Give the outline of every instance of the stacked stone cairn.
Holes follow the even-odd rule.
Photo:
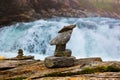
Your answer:
[[[56,50],[55,48],[54,56],[46,57],[44,62],[46,67],[50,68],[69,67],[74,66],[75,58],[76,57],[71,56],[72,52],[70,49],[66,49],[66,44],[70,39],[73,29],[74,27],[75,29],[76,25],[72,25],[68,26],[64,26],[58,33],[59,33],[58,36],[57,36],[52,40],[51,40],[50,44],[52,45],[56,45]]]
[[[10,58],[12,59],[19,60],[23,60],[34,59],[34,56],[24,56],[23,51],[24,50],[20,49],[18,51],[18,55],[14,58]]]
[[[23,51],[24,50],[20,49],[19,48],[17,58],[20,59],[24,58],[23,57]]]

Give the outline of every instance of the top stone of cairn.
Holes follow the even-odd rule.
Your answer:
[[[69,26],[65,26],[59,31],[57,32],[59,33],[58,36],[57,36],[49,43],[52,45],[61,45],[65,44],[70,40],[71,34],[73,30],[74,27],[75,29],[76,25],[71,25]]]

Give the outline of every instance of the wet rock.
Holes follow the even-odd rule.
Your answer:
[[[75,57],[57,57],[51,56],[53,57],[47,57],[44,62],[46,67],[50,68],[54,68],[65,67],[69,67],[74,66]]]

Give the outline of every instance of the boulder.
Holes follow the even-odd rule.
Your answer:
[[[45,61],[44,62],[46,67],[51,68],[56,68],[69,67],[74,66],[75,62],[74,64],[75,60],[75,57],[70,56],[72,57],[56,57],[53,56],[45,58]]]

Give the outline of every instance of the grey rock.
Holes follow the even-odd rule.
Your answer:
[[[72,57],[56,57],[53,56],[45,58],[45,61],[44,62],[46,67],[49,68],[55,68],[68,67],[74,66],[75,61],[75,57],[70,56]]]
[[[71,36],[72,30],[69,30],[69,31],[58,34],[59,35],[55,37],[50,43],[52,45],[58,45],[65,44],[69,41]]]
[[[70,57],[72,53],[73,52],[69,49],[64,50],[66,51],[55,51],[54,56],[59,57]]]
[[[77,25],[69,25],[71,26],[66,26],[63,28],[58,32],[60,34],[54,38],[50,43],[52,45],[62,45],[67,43],[70,39],[73,28],[77,27],[75,26]]]

